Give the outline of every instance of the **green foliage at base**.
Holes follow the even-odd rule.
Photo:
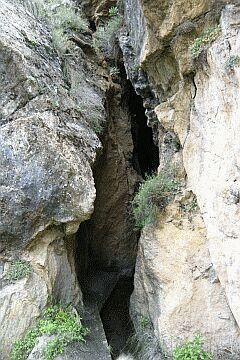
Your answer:
[[[218,26],[214,27],[212,27],[203,32],[200,36],[201,37],[196,38],[192,44],[189,48],[189,54],[192,59],[194,59],[198,58],[201,53],[207,45],[211,44],[219,35],[221,31],[220,27]]]
[[[23,260],[15,260],[11,262],[8,270],[5,276],[4,275],[4,279],[11,283],[18,280],[23,278],[29,276],[32,271],[32,269],[31,265],[27,262]]]
[[[199,336],[195,336],[193,340],[186,343],[174,349],[173,354],[173,360],[212,360],[212,355],[209,353],[203,350],[203,341],[201,337]]]
[[[159,175],[149,177],[143,182],[134,198],[133,203],[133,214],[135,219],[136,225],[140,229],[147,225],[154,223],[157,214],[159,210],[164,208],[167,204],[172,195],[173,195],[179,190],[180,186],[180,181],[176,178],[175,171],[171,169],[163,170]]]
[[[52,360],[59,354],[63,353],[67,345],[75,341],[85,341],[85,336],[90,332],[86,328],[82,326],[80,317],[74,309],[70,306],[66,307],[59,305],[55,305],[50,307],[44,312],[42,317],[34,328],[28,331],[25,335],[23,339],[15,342],[11,355],[11,360],[25,360],[33,349],[36,344],[39,337],[43,335],[54,335],[54,339],[48,341],[43,350],[42,356],[44,360]]]

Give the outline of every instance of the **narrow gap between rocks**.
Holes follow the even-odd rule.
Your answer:
[[[94,213],[91,219],[82,223],[77,234],[76,257],[76,268],[80,285],[83,293],[85,304],[93,304],[97,306],[109,346],[113,360],[126,349],[128,339],[134,332],[129,312],[130,297],[134,288],[133,281],[139,234],[134,229],[134,223],[129,222],[131,206],[126,204],[126,194],[121,189],[119,195],[108,204],[110,198],[115,196],[118,190],[122,185],[121,161],[126,161],[123,167],[132,167],[131,171],[136,173],[136,185],[146,176],[156,172],[159,162],[158,147],[154,144],[152,129],[147,126],[147,120],[141,97],[137,95],[133,87],[127,77],[123,66],[121,66],[121,78],[119,82],[121,86],[120,96],[118,87],[117,102],[111,97],[108,105],[109,121],[103,141],[103,151],[98,160],[94,172],[97,195]],[[127,131],[133,146],[128,159],[122,160],[111,168],[111,162],[116,163],[120,144],[126,140],[121,138]],[[121,254],[121,232],[127,232],[128,239],[123,233],[123,239],[126,243]],[[115,168],[117,175],[109,179]],[[134,188],[131,195],[127,193],[128,201],[133,196]],[[124,122],[126,120],[126,129],[122,129]],[[104,253],[104,249],[109,247],[108,251]],[[110,165],[110,175],[106,174],[109,170]],[[119,232],[116,237],[115,230]],[[115,109],[119,107],[121,111]],[[130,174],[125,174],[126,178]]]
[[[141,96],[137,95],[130,81],[128,79],[125,84],[125,89],[124,100],[128,107],[131,118],[131,129],[133,144],[134,145],[133,152],[133,166],[137,173],[143,177],[154,174],[157,170],[159,165],[159,150],[158,146],[154,144],[153,135],[153,129],[147,125],[147,117],[145,114],[145,110],[143,106],[143,100]]]

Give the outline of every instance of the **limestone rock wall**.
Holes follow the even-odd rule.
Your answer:
[[[181,177],[185,182],[185,187],[196,195],[200,210],[190,221],[178,211],[169,208],[160,215],[156,225],[143,231],[140,241],[135,278],[135,289],[132,297],[131,312],[137,328],[141,327],[141,319],[147,319],[152,324],[153,334],[158,340],[162,348],[169,353],[175,345],[193,337],[196,333],[202,333],[207,347],[213,351],[215,358],[239,357],[239,282],[238,278],[239,268],[239,233],[238,229],[239,217],[238,193],[239,171],[238,166],[239,70],[238,56],[239,52],[239,1],[198,1],[184,2],[176,0],[172,2],[138,1],[139,11],[144,18],[144,35],[131,31],[137,24],[133,15],[134,11],[133,1],[125,1],[125,18],[126,30],[120,39],[128,74],[138,92],[139,84],[148,84],[154,99],[147,110],[153,109],[157,117],[160,152],[160,172],[164,166],[176,165],[182,170]],[[189,54],[189,46],[201,33],[220,24],[221,30],[217,39],[208,45],[197,60],[193,61]],[[138,68],[131,60],[137,53]],[[229,59],[235,59],[235,63],[229,67]],[[152,115],[150,120],[157,122]]]
[[[80,309],[82,305],[82,296],[77,280],[74,265],[74,236],[80,223],[91,216],[96,193],[92,171],[92,167],[101,144],[92,127],[92,120],[102,122],[105,118],[104,99],[106,87],[106,82],[96,62],[89,58],[79,46],[72,44],[71,53],[60,59],[54,48],[50,29],[46,20],[31,12],[18,1],[10,1],[0,0],[0,80],[1,84],[0,97],[0,281],[0,336],[1,360],[8,360],[13,342],[20,338],[52,300],[71,303]],[[10,266],[20,260],[26,261],[32,267],[29,275],[11,281],[5,281]]]

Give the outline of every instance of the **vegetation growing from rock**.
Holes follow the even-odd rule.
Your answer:
[[[52,20],[50,19],[52,23],[52,31],[53,43],[55,48],[60,54],[64,54],[67,50],[69,46],[70,37],[73,32],[80,32],[88,30],[87,22],[81,17],[79,13],[76,12],[75,8],[65,4],[61,4],[54,10],[52,10]]]
[[[189,48],[189,53],[191,58],[193,59],[197,59],[203,50],[210,44],[219,36],[221,30],[219,26],[214,26],[216,27],[211,27],[204,31],[198,38],[197,37]]]
[[[48,22],[52,32],[52,38],[54,47],[58,51],[59,55],[63,55],[70,48],[72,43],[70,39],[73,33],[77,33],[85,31],[89,28],[87,22],[81,15],[73,5],[67,3],[63,0],[50,0],[48,3],[43,0],[18,0],[24,7],[36,17],[41,17],[46,18]]]
[[[99,52],[99,51],[105,56],[109,58],[114,57],[114,51],[117,39],[116,41],[116,35],[120,27],[122,22],[122,18],[119,13],[117,7],[113,7],[109,9],[109,18],[106,24],[100,25],[95,32],[93,45],[96,51]]]
[[[13,260],[10,264],[9,268],[4,278],[7,282],[11,283],[26,277],[29,276],[32,271],[31,265],[27,262],[23,260]]]
[[[195,195],[193,195],[192,199],[189,201],[183,204],[181,204],[181,209],[182,213],[187,214],[191,214],[195,212],[198,207],[197,199]]]
[[[188,342],[187,342],[181,346],[175,348],[173,352],[173,360],[212,360],[212,355],[204,350],[203,347],[203,341],[201,337],[199,336],[195,336],[193,340]]]
[[[168,203],[172,195],[173,195],[179,190],[180,186],[180,182],[177,178],[174,169],[163,169],[159,175],[149,177],[143,182],[134,198],[133,203],[133,213],[135,220],[137,228],[142,228],[147,225],[154,223],[157,214],[159,210],[164,208]]]
[[[54,305],[45,310],[42,317],[38,322],[35,327],[29,330],[25,335],[23,339],[15,342],[11,355],[11,360],[25,360],[31,352],[36,344],[39,337],[44,335],[55,336],[49,340],[42,351],[42,358],[45,360],[52,360],[59,354],[63,353],[67,345],[75,341],[85,341],[85,337],[88,333],[88,329],[81,324],[81,319],[75,309],[70,306]]]
[[[240,57],[237,55],[232,55],[228,57],[225,63],[225,68],[227,71],[235,69],[234,68],[234,67],[240,64]]]

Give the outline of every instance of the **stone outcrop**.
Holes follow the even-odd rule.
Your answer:
[[[131,314],[138,335],[143,329],[148,343],[147,353],[139,355],[145,360],[161,359],[163,353],[170,358],[173,347],[199,334],[203,335],[204,346],[213,353],[215,359],[238,359],[240,355],[240,300],[239,265],[240,261],[239,232],[239,152],[240,10],[239,0],[190,0],[124,0],[118,11],[123,13],[123,25],[118,34],[120,48],[111,64],[94,50],[92,41],[94,29],[99,23],[110,20],[109,9],[117,4],[109,0],[93,0],[75,1],[91,21],[91,29],[85,29],[79,38],[67,31],[69,49],[61,57],[54,47],[51,24],[29,1],[0,0],[0,169],[0,359],[7,360],[14,341],[22,337],[52,300],[73,304],[78,310],[83,311],[83,300],[77,277],[97,294],[107,287],[100,301],[102,306],[119,276],[132,275],[136,255],[135,287],[131,301]],[[137,183],[141,178],[134,169],[134,150],[133,130],[124,88],[126,82],[124,70],[114,68],[123,62],[128,77],[137,92],[142,98],[149,124],[153,129],[154,142],[159,146],[160,158],[159,173],[165,168],[174,166],[183,186],[165,210],[159,211],[156,222],[142,231],[137,254],[137,238],[132,219],[130,202]],[[95,298],[87,322],[97,318],[100,340],[95,342],[93,330],[91,354],[97,355],[95,348],[104,343],[102,358],[110,358]],[[20,259],[28,264],[30,271],[12,280],[8,278],[9,269]],[[99,282],[95,289],[94,284],[101,275],[100,271],[114,271],[112,286]],[[190,56],[189,48],[199,36],[201,51],[194,58]],[[74,346],[63,356],[77,358],[80,350]],[[214,30],[217,36],[203,40],[202,35]],[[77,234],[80,247],[76,243],[76,234],[80,224],[90,219]],[[105,130],[100,137],[102,144],[96,134],[106,122]],[[90,268],[89,278],[82,279]],[[114,65],[112,76],[108,68]]]
[[[163,349],[170,353],[171,348],[185,339],[193,338],[195,334],[202,333],[208,347],[214,352],[216,358],[232,356],[238,357],[240,341],[239,336],[239,286],[238,275],[239,269],[238,222],[238,159],[239,75],[238,57],[239,49],[239,2],[218,1],[183,2],[177,0],[172,2],[140,1],[125,1],[125,14],[126,30],[120,39],[128,74],[134,83],[137,91],[142,86],[146,88],[146,80],[155,100],[150,103],[150,108],[154,109],[159,123],[160,171],[165,166],[177,165],[182,170],[181,177],[186,177],[186,187],[196,195],[203,221],[197,216],[198,225],[194,225],[196,218],[189,223],[179,217],[178,211],[169,216],[169,209],[159,216],[159,222],[152,228],[146,228],[141,237],[135,277],[135,289],[132,299],[132,313],[137,328],[141,317],[147,317],[153,325],[153,332]],[[220,23],[219,36],[213,43],[209,42],[197,60],[192,60],[189,54],[189,48],[195,39],[208,29],[215,28]],[[136,5],[143,21],[141,30],[134,16]],[[212,281],[211,276],[214,272],[217,281]],[[180,227],[175,222],[184,222]],[[145,80],[141,82],[142,72]]]
[[[103,122],[105,117],[104,98],[106,82],[102,76],[98,75],[98,65],[93,64],[80,47],[72,44],[71,53],[64,58],[60,59],[53,46],[50,29],[45,19],[40,19],[17,1],[8,1],[0,0],[0,27],[1,31],[0,48],[0,77],[1,81],[0,100],[0,212],[1,216],[0,227],[0,318],[1,328],[0,335],[1,351],[0,358],[4,360],[8,359],[13,342],[21,337],[40,315],[45,306],[53,299],[65,303],[71,303],[80,309],[82,305],[82,297],[77,280],[74,265],[75,234],[80,223],[91,216],[96,193],[91,169],[101,145],[97,136],[91,127],[94,113],[94,121]],[[5,281],[10,264],[17,262],[20,258],[30,263],[31,273],[21,278]]]

